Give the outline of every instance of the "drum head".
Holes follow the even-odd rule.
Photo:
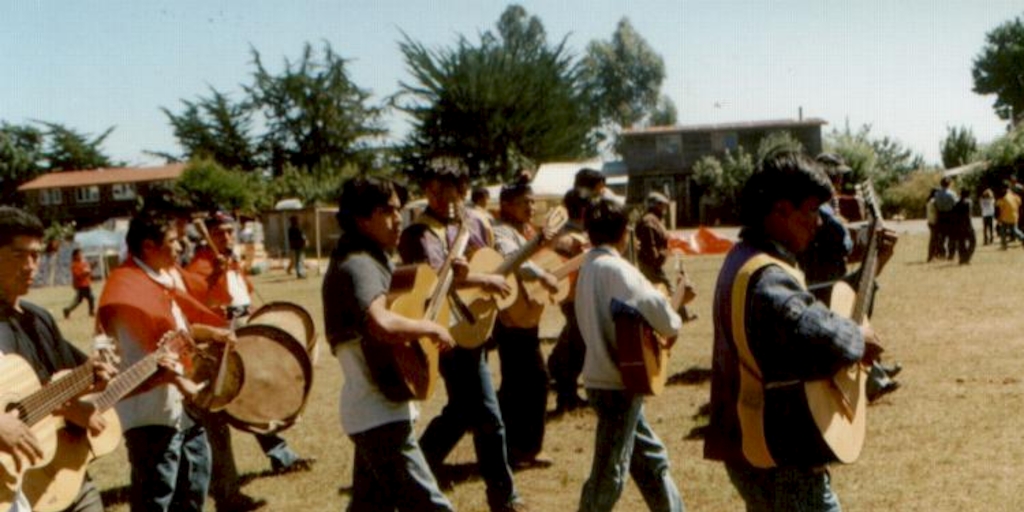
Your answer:
[[[312,354],[315,348],[316,336],[314,323],[310,314],[303,308],[296,304],[288,302],[269,302],[251,314],[246,325],[260,324],[277,327],[289,333],[298,341],[304,344],[308,352]]]
[[[304,346],[283,329],[267,325],[246,325],[235,332],[238,341],[232,354],[238,358],[241,368],[241,384],[236,395],[223,409],[229,423],[237,428],[255,433],[267,433],[276,432],[292,426],[304,408],[312,383],[312,364]]]

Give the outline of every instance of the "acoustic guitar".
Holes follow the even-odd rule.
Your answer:
[[[31,469],[25,473],[22,489],[35,512],[57,512],[67,509],[77,497],[85,478],[87,465],[94,459],[110,453],[116,449],[122,436],[120,421],[113,406],[159,371],[157,363],[165,354],[178,354],[190,351],[194,343],[186,333],[178,331],[170,331],[162,337],[157,349],[119,374],[102,391],[82,398],[93,403],[106,422],[106,426],[100,434],[93,435],[83,428],[59,428],[56,432],[56,446],[54,458],[44,466]]]
[[[529,261],[538,267],[549,273],[559,282],[555,290],[551,290],[538,280],[526,281],[518,279],[520,290],[516,302],[499,314],[501,320],[508,326],[520,328],[530,328],[538,326],[546,306],[559,304],[567,299],[571,289],[570,274],[580,267],[585,257],[585,252],[567,260],[554,251],[547,249],[542,249]]]
[[[451,335],[462,348],[476,348],[482,345],[490,336],[499,311],[506,309],[516,302],[518,295],[517,277],[514,272],[535,253],[540,249],[543,243],[556,235],[568,221],[568,215],[564,207],[557,207],[548,213],[542,232],[507,257],[503,257],[496,250],[486,247],[476,250],[469,262],[469,273],[496,274],[503,276],[513,292],[504,297],[477,287],[457,289],[453,299],[463,305],[455,309],[458,321],[451,329]]]
[[[0,401],[4,411],[16,411],[20,420],[28,426],[39,443],[43,456],[33,463],[19,455],[0,452],[0,504],[0,510],[7,510],[11,506],[25,474],[29,469],[47,464],[52,460],[57,449],[57,432],[63,424],[63,418],[52,414],[66,403],[87,391],[94,383],[94,370],[91,363],[84,364],[72,370],[58,373],[47,386],[42,386],[35,372],[26,360],[14,354],[0,356],[0,387],[3,391]]]
[[[402,344],[387,344],[363,338],[362,347],[374,380],[385,396],[392,401],[421,400],[429,399],[433,392],[439,372],[439,352],[433,341],[425,338]],[[388,297],[389,310],[406,318],[430,320],[444,326],[448,326],[450,313],[448,298],[454,279],[454,261],[463,255],[468,244],[470,234],[468,224],[463,217],[459,230],[444,262],[436,274],[428,264],[408,265],[397,268],[393,274]]]
[[[862,363],[858,362],[842,369],[830,378],[805,382],[804,391],[809,409],[829,453],[824,454],[828,459],[851,464],[859,457],[866,436],[866,408],[867,404],[866,385],[868,374]],[[868,324],[868,312],[874,290],[874,282],[878,264],[878,236],[881,220],[879,203],[870,182],[858,185],[858,191],[864,199],[869,218],[868,227],[868,239],[856,291],[844,282],[838,282],[833,287],[830,304],[831,310],[861,325]]]
[[[644,395],[658,395],[663,391],[668,375],[668,365],[671,347],[674,340],[665,338],[655,331],[637,309],[624,302],[614,299],[610,307],[616,328],[616,358],[624,386],[631,392]],[[675,294],[668,298],[673,311],[679,311],[686,299],[693,300],[685,292],[686,288],[685,273],[679,272],[677,279]],[[635,266],[636,242],[632,225],[629,229],[629,258]],[[661,291],[667,296],[667,290],[662,286]]]

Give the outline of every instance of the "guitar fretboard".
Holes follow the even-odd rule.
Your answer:
[[[94,401],[99,411],[107,410],[127,395],[156,372],[158,368],[158,360],[161,354],[160,352],[155,352],[147,356],[119,374],[116,378],[109,382],[106,388]]]
[[[76,368],[69,374],[52,382],[26,397],[13,406],[18,412],[20,419],[29,426],[35,425],[65,403],[86,391],[93,383],[93,369],[91,364],[85,364]]]

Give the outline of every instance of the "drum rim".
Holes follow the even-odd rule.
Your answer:
[[[315,323],[310,313],[300,305],[289,301],[272,301],[264,304],[249,315],[246,325],[256,325],[252,322],[258,323],[258,317],[263,313],[279,309],[289,310],[297,313],[306,328],[307,340],[299,340],[305,342],[303,346],[311,347],[316,337]],[[268,324],[258,324],[261,325],[270,325]]]

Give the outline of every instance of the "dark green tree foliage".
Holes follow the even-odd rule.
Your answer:
[[[974,83],[974,92],[981,94],[996,94],[994,109],[1000,119],[1009,120],[1014,127],[1024,119],[1024,23],[1017,17],[998,26],[986,35],[986,42],[979,55],[975,57],[972,72]]]
[[[759,143],[755,157],[755,161],[758,165],[765,160],[777,154],[786,152],[797,153],[802,153],[804,150],[803,144],[788,131],[779,131],[770,133],[762,139]]]
[[[230,169],[253,171],[263,167],[258,154],[257,142],[252,132],[252,107],[244,102],[233,102],[223,93],[211,88],[211,95],[207,97],[199,97],[195,101],[183,100],[184,110],[177,115],[166,108],[161,108],[172,125],[175,137],[184,149],[182,157],[175,159],[209,158]]]
[[[842,193],[850,193],[854,184],[870,179],[879,193],[905,179],[914,171],[925,167],[924,158],[903,145],[899,140],[886,136],[880,139],[874,137],[871,132],[871,126],[866,124],[855,132],[847,125],[844,130],[835,129],[826,136],[826,150],[839,154],[853,170],[845,184],[850,188]]]
[[[58,123],[42,122],[46,129],[46,144],[42,156],[47,163],[48,170],[53,171],[84,170],[111,167],[113,162],[101,151],[100,146],[103,142],[113,131],[114,127],[109,128],[99,135],[91,139],[86,135]]]
[[[177,192],[197,209],[209,211],[221,209],[234,212],[251,213],[266,205],[265,185],[258,175],[226,169],[217,162],[207,159],[199,159],[191,162],[176,184]]]
[[[733,222],[738,219],[740,199],[740,194],[745,183],[753,173],[756,166],[755,158],[741,146],[734,151],[727,150],[721,159],[711,156],[705,156],[693,165],[693,178],[695,182],[710,198],[710,202],[714,204],[718,219],[727,222]]]
[[[947,127],[947,136],[940,144],[940,149],[943,166],[947,169],[956,168],[971,162],[977,150],[977,142],[972,131],[966,127]]]
[[[475,177],[487,181],[504,180],[536,162],[579,158],[593,154],[594,142],[589,136],[597,121],[580,80],[579,70],[566,46],[565,39],[554,45],[549,44],[542,23],[519,6],[511,5],[502,15],[494,32],[485,32],[475,44],[461,36],[454,47],[431,49],[406,37],[400,45],[412,81],[400,83],[400,91],[394,100],[398,108],[412,117],[413,126],[403,158],[406,166],[419,170],[433,156],[454,155],[464,160]]]
[[[261,149],[266,152],[270,168],[277,174],[287,165],[302,169],[312,169],[320,165],[340,167],[348,163],[356,163],[368,139],[384,135],[385,131],[380,125],[381,108],[366,105],[371,93],[357,86],[351,80],[345,66],[347,61],[335,53],[329,44],[324,44],[322,55],[317,55],[307,42],[299,61],[284,60],[284,70],[279,74],[272,74],[264,65],[259,53],[253,48],[253,60],[256,67],[253,85],[245,87],[253,106],[261,112],[267,129],[261,138]]]
[[[43,153],[44,135],[42,131],[32,126],[24,125],[13,125],[6,122],[0,122],[0,204],[12,204],[17,202],[17,186],[37,176],[45,171],[43,163]]]
[[[650,126],[673,126],[677,124],[678,120],[678,111],[676,106],[670,97],[663,95],[654,109],[649,116],[649,122]]]
[[[660,88],[665,76],[665,69],[662,57],[653,50],[642,36],[637,33],[627,18],[622,18],[619,23],[610,41],[594,41],[589,44],[582,65],[585,72],[585,80],[590,88],[603,121],[615,124],[622,128],[629,128],[657,109],[659,100]]]

